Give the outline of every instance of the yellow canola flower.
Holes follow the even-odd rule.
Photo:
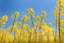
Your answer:
[[[46,11],[44,11],[46,10],[42,11],[42,14],[46,15]]]
[[[30,25],[26,24],[24,25],[27,27]]]
[[[21,31],[17,28],[15,30],[16,35],[19,36]]]
[[[15,24],[13,27],[13,29],[14,31],[17,27]]]
[[[14,38],[12,35],[13,34],[7,34],[7,36],[5,38],[6,42],[10,42],[8,41],[13,42]]]
[[[14,12],[16,13],[12,14],[11,18],[16,19],[19,17],[20,13],[18,12]]]
[[[29,8],[30,12],[34,14],[34,9],[33,8]]]
[[[46,34],[44,33],[46,32],[42,31],[42,35]]]
[[[28,14],[32,16],[34,16],[34,9],[30,7],[29,10]]]
[[[48,26],[44,25],[41,25],[41,29],[45,29],[44,30],[48,29]]]
[[[40,20],[40,16],[39,16],[36,17],[38,22]]]
[[[46,15],[47,15],[45,10],[43,10],[41,15],[40,16],[42,19],[43,17],[43,21],[46,17]]]
[[[50,28],[48,28],[48,32],[51,33],[54,31]]]
[[[61,6],[64,7],[64,3],[61,3]]]
[[[48,28],[49,29],[47,29],[49,33],[52,33],[53,31],[52,27],[52,23],[49,23]]]
[[[41,25],[41,29],[47,29],[48,27],[45,22],[42,21]]]
[[[15,12],[16,19],[17,18],[18,18],[20,14],[19,12]]]
[[[61,28],[61,31],[64,32],[64,28]]]
[[[2,20],[6,22],[8,20],[8,16],[6,15],[2,17]]]
[[[17,37],[18,36],[20,35],[20,29],[17,29],[19,28],[15,25],[14,25],[13,29],[15,32]]]
[[[28,29],[29,34],[30,32],[31,34],[31,30],[32,31],[30,27]]]
[[[46,25],[46,22],[42,21],[41,25],[42,23],[42,25]]]
[[[31,32],[33,35],[35,33],[33,29]]]
[[[28,16],[26,15],[24,15],[23,18],[24,21],[28,21]]]
[[[39,36],[39,32],[38,33],[37,31],[36,36]]]
[[[61,3],[60,3],[63,8],[64,6],[64,0],[60,0]]]
[[[60,19],[61,26],[63,23],[64,25],[64,20],[62,19]]]
[[[27,26],[26,28],[26,25],[23,25],[22,29],[25,30],[26,30]]]
[[[8,36],[10,34],[6,31],[5,30],[0,30],[1,31],[0,36],[2,36],[2,37],[0,37],[1,38],[3,39],[0,42],[2,41],[2,43],[4,43],[4,40],[5,40],[5,43],[9,43],[9,40],[10,42],[13,42],[11,41],[12,39],[11,37]],[[1,34],[2,33],[2,35]],[[12,35],[12,34],[11,34]],[[10,39],[9,38],[10,38]],[[11,39],[11,40],[10,39]]]
[[[46,41],[48,40],[46,35],[45,37],[44,35],[43,40]]]
[[[4,30],[0,30],[0,34],[4,32]]]
[[[49,41],[51,42],[55,41],[54,40],[54,36],[49,36]],[[51,40],[52,41],[50,41],[50,40]]]

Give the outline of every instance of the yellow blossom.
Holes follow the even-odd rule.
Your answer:
[[[27,15],[24,15],[23,18],[24,21],[27,21],[28,19]]]
[[[20,14],[19,12],[14,12],[16,13],[12,14],[11,18],[13,18],[13,20],[18,18]]]
[[[29,15],[34,16],[34,9],[30,7],[29,10],[28,14],[29,12]]]
[[[25,23],[26,27],[30,26],[27,24],[26,24]]]
[[[64,0],[60,0],[62,8],[63,6],[64,8]]]
[[[37,16],[37,20],[39,21],[40,20],[40,16]]]
[[[43,39],[45,41],[47,41],[47,36],[44,36]]]
[[[2,20],[6,22],[8,20],[8,16],[6,15],[2,17]]]
[[[49,36],[49,40],[52,40],[49,42],[53,42],[54,40],[54,36]]]
[[[18,18],[20,14],[18,13],[20,12],[15,12],[16,19],[17,18]]]
[[[27,28],[24,24],[22,28],[23,30],[27,30],[25,29]]]
[[[42,11],[42,14],[46,15],[46,11],[44,11],[46,10]]]

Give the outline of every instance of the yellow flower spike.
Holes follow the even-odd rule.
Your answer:
[[[64,32],[64,28],[61,28],[61,31]]]
[[[16,13],[12,14],[11,18],[13,19],[13,20],[18,18],[20,14],[19,12],[14,12]]]
[[[52,25],[52,23],[49,23],[48,28],[48,32],[53,32]]]
[[[20,14],[19,12],[15,12],[16,19],[17,18],[18,18]]]
[[[31,28],[28,28],[28,32],[31,33]]]
[[[43,21],[42,20],[42,25],[46,25],[47,24]]]
[[[46,16],[46,11],[45,10],[41,12],[43,13],[41,14],[45,14]]]
[[[34,14],[34,9],[32,8],[29,9],[30,11],[31,12]]]
[[[34,16],[34,9],[30,7],[29,10],[28,14],[32,16]]]
[[[25,29],[27,28],[24,24],[22,28],[23,30],[27,30]]]
[[[45,37],[44,35],[43,40],[46,41],[48,40],[46,35]]]
[[[12,42],[14,40],[14,36],[13,38],[12,34],[8,34],[8,36],[7,36],[9,41]],[[10,39],[11,39],[11,40],[10,41]]]
[[[42,31],[42,35],[46,34],[44,33],[46,32]]]
[[[36,36],[39,36],[39,32],[38,33],[37,31]]]
[[[40,20],[40,16],[39,16],[36,17],[38,22]]]
[[[60,10],[60,14],[62,15],[64,11],[62,7]]]
[[[53,32],[53,30],[49,28],[48,27],[48,32],[51,33]]]
[[[45,30],[49,28],[48,27],[47,25],[42,25],[41,28]]]
[[[28,20],[28,16],[24,14],[23,19],[23,20],[27,22]]]
[[[51,42],[55,41],[54,40],[54,36],[49,36],[49,41]],[[51,40],[52,41],[50,41],[50,40]]]
[[[31,34],[34,34],[34,30],[30,31],[33,33]]]
[[[20,29],[19,29],[16,27],[15,31],[17,35],[20,35]]]
[[[64,8],[64,0],[60,0],[62,8],[63,6]]]
[[[64,20],[62,19],[60,19],[60,23],[63,24],[64,24]]]
[[[16,26],[15,24],[13,28],[16,28]]]
[[[46,14],[47,16],[45,9],[43,12],[42,10],[41,18],[43,18],[43,21],[46,17]]]
[[[8,20],[8,16],[6,15],[2,17],[2,20],[6,22]]]
[[[26,24],[24,25],[27,27],[30,25]]]
[[[12,30],[16,30],[17,28],[17,26],[15,24],[13,27],[12,25]]]
[[[45,22],[42,21],[41,25],[41,29],[47,30],[48,28],[48,27]]]

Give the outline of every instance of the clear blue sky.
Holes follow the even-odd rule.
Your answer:
[[[48,23],[49,22],[53,22],[55,20],[53,16],[53,13],[55,9],[56,1],[57,0],[0,0],[0,18],[4,15],[6,15],[6,13],[9,17],[7,24],[6,25],[7,28],[10,24],[10,17],[15,11],[19,11],[21,16],[18,18],[20,19],[20,17],[22,18],[23,13],[24,14],[28,14],[28,10],[27,9],[31,7],[34,8],[35,12],[35,15],[37,15],[41,14],[42,10],[46,10],[47,12],[47,17],[46,22]],[[54,26],[53,24],[53,28],[56,28]]]

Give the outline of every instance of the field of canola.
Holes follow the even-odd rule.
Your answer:
[[[3,30],[2,27],[6,24],[8,20],[8,16],[6,15],[2,16],[0,19],[0,43],[64,43],[64,19],[61,17],[64,16],[64,8],[63,10],[64,6],[64,0],[60,0],[61,3],[60,4],[58,0],[56,3],[56,4],[54,12],[54,16],[56,19],[55,23],[56,27],[55,31],[52,27],[53,24],[52,23],[48,23],[48,25],[45,21],[45,20],[48,14],[47,14],[45,10],[43,10],[41,14],[37,16],[34,15],[35,13],[34,9],[30,7],[28,10],[28,15],[24,14],[21,19],[21,21],[18,21],[18,16],[19,18],[20,14],[19,12],[15,12],[15,13],[11,15],[11,20],[12,18],[11,23],[12,25],[7,28]]]

